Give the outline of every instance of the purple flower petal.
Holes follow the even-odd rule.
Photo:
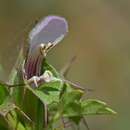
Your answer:
[[[54,46],[62,40],[68,31],[68,26],[67,22],[63,17],[55,16],[49,16],[45,18],[35,26],[32,30],[29,35],[29,45],[30,43],[29,51],[25,66],[25,71],[27,75],[27,79],[28,79],[34,76],[40,76],[41,74],[41,66],[44,56],[41,54],[40,49],[40,45],[43,44],[47,45],[48,43],[52,43],[53,45]]]
[[[67,22],[63,17],[55,16],[49,16],[47,17],[46,17],[40,22],[36,25],[34,29],[30,32],[29,37],[30,47],[33,48],[34,48],[38,45],[42,43],[46,44],[50,42],[56,44],[61,41],[64,36],[65,36],[68,31],[68,26]]]

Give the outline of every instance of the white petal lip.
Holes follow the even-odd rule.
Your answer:
[[[29,51],[27,59],[25,65],[25,71],[28,79],[34,76],[40,76],[41,74],[41,65],[44,58],[41,54],[39,50],[40,50],[39,48],[41,44],[48,44],[49,42],[53,44],[54,46],[62,40],[67,33],[68,31],[68,24],[64,17],[56,16],[47,16],[36,25],[29,34]]]

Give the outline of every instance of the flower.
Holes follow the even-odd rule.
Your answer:
[[[44,59],[48,51],[58,43],[62,40],[68,31],[68,26],[67,22],[63,17],[55,16],[47,16],[36,25],[29,34],[29,50],[27,58],[24,65],[26,78],[29,79],[33,77],[34,76],[38,76],[38,78],[41,74],[41,66]]]

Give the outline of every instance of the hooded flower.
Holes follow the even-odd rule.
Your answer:
[[[41,74],[41,66],[42,62],[45,57],[47,52],[58,43],[62,40],[68,31],[68,26],[67,22],[64,18],[57,16],[48,16],[42,20],[35,26],[29,34],[29,50],[27,58],[25,64],[25,73],[28,80],[34,76],[40,76]]]

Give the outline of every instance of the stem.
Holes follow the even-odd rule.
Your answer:
[[[83,118],[83,122],[87,130],[91,130],[90,129],[86,120],[84,116]]]

